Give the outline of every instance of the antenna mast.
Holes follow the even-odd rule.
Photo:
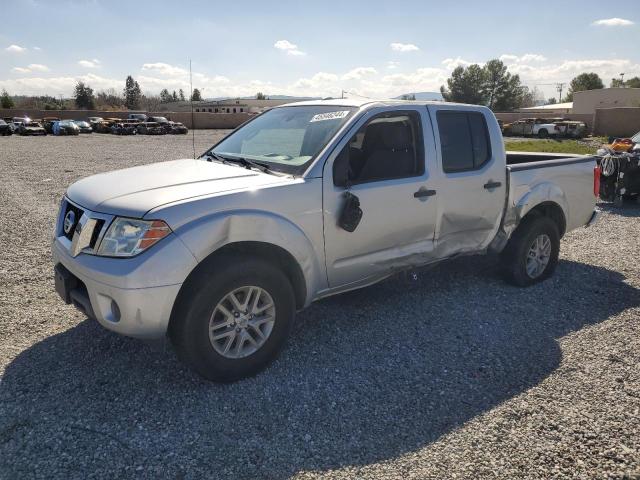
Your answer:
[[[191,118],[192,140],[193,156],[194,160],[196,158],[195,141],[195,123],[194,119],[193,96],[192,72],[192,63],[190,58],[189,62],[190,84],[190,96]]]

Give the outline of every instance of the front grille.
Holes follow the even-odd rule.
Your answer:
[[[77,225],[84,212],[79,208],[69,202],[66,202],[66,206],[64,214],[62,220],[61,228],[61,232],[67,239],[72,240],[73,238],[74,232]],[[72,211],[74,214],[74,221],[72,227],[67,231],[65,231],[65,220],[67,217],[69,211]]]
[[[61,206],[58,222],[56,230],[58,238],[63,241],[70,254],[74,257],[81,253],[90,254],[95,254],[106,231],[113,219],[113,215],[96,212],[83,208],[73,203],[65,197]],[[69,231],[65,232],[65,220],[71,211],[73,214],[73,222],[68,229]],[[70,226],[68,220],[66,225]]]
[[[98,238],[104,226],[105,222],[105,220],[99,219],[100,220],[96,220],[96,221],[92,234],[89,245],[89,248],[94,249],[95,249]]]

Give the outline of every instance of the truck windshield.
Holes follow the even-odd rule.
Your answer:
[[[266,112],[228,136],[210,150],[218,157],[241,158],[258,161],[268,165],[270,169],[287,173],[298,174],[302,173],[315,157],[355,111],[354,107],[336,106],[293,106],[275,108]]]

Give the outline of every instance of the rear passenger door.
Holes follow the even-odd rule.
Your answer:
[[[432,121],[439,163],[438,170],[438,201],[439,209],[435,232],[437,257],[447,257],[457,253],[478,251],[486,248],[496,234],[500,224],[506,196],[506,171],[504,145],[497,123],[489,109],[482,107],[435,105],[428,107]]]

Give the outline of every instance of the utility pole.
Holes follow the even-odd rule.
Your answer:
[[[558,103],[562,103],[562,93],[563,89],[566,84],[564,83],[557,83],[556,86],[556,88],[559,93]]]

